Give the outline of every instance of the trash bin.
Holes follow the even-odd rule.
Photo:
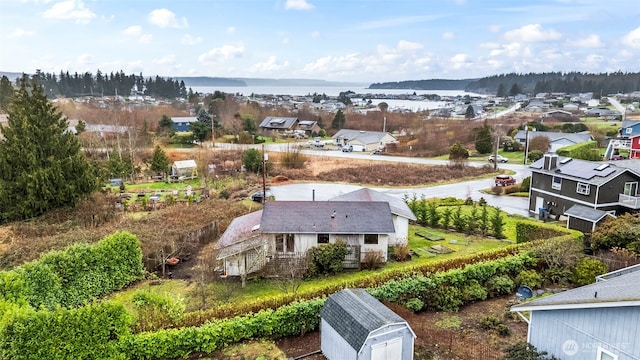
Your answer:
[[[547,208],[542,207],[544,208],[539,208],[539,219],[542,220],[546,220],[548,217],[548,213]]]

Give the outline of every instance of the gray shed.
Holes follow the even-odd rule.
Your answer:
[[[407,322],[368,293],[363,289],[346,289],[329,296],[321,311],[321,322],[320,326],[321,336],[321,351],[330,360],[366,359],[377,360],[402,360],[413,359],[415,334]]]

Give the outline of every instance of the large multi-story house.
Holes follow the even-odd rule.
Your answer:
[[[637,187],[640,182],[640,165],[637,160],[626,160],[607,162],[595,162],[569,158],[547,153],[543,158],[537,161],[530,166],[532,173],[529,200],[529,211],[536,214],[556,216],[565,215],[569,217],[569,227],[586,232],[592,232],[595,223],[603,219],[605,214],[615,215],[621,213],[637,211],[640,207],[640,195]],[[595,211],[586,211],[590,209]]]

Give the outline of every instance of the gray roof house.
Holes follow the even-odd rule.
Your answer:
[[[545,136],[549,138],[550,142],[550,147],[549,152],[556,152],[559,148],[584,142],[593,141],[593,136],[589,133],[566,133],[556,132],[534,131],[519,130],[514,137],[524,148],[526,144],[527,137],[529,141],[534,138],[541,136]]]
[[[390,237],[396,234],[389,202],[321,201],[270,201],[265,203],[261,214],[253,213],[236,219],[225,232],[216,246],[219,251],[217,259],[226,275],[236,276],[261,270],[275,264],[269,264],[274,258],[295,260],[304,257],[308,249],[319,245],[344,241],[350,250],[350,257],[344,261],[345,266],[358,267],[368,251],[380,252],[382,258],[386,260]]]
[[[330,360],[350,360],[373,359],[406,360],[413,359],[415,334],[407,322],[368,293],[363,289],[345,289],[328,297],[321,311],[320,316],[321,349],[324,356]]]
[[[290,117],[276,117],[268,116],[260,123],[259,128],[263,131],[277,131],[281,132],[286,131],[293,131],[297,127],[298,123],[298,118]]]
[[[640,181],[640,169],[634,168],[636,160],[625,160],[609,162],[595,162],[569,158],[547,153],[543,158],[530,165],[531,173],[531,184],[529,198],[529,212],[537,214],[544,211],[552,215],[566,215],[574,220],[569,223],[570,228],[588,233],[592,232],[594,225],[602,219],[601,213],[587,212],[578,208],[569,209],[576,205],[613,214],[637,211],[640,207],[640,196],[638,192],[638,185]]]
[[[369,131],[346,129],[342,129],[332,136],[338,146],[353,145],[355,150],[356,147],[363,149],[361,151],[372,151],[378,149],[383,149],[388,144],[397,142],[397,139],[387,132]]]
[[[409,221],[416,221],[416,217],[404,200],[367,188],[363,188],[329,199],[329,201],[360,201],[369,202],[373,201],[388,202],[393,216],[393,222],[396,230],[394,234],[392,234],[389,240],[389,245],[402,244],[406,244],[408,241],[408,237]]]
[[[517,312],[528,322],[528,334],[527,341],[541,351],[545,351],[561,359],[632,360],[640,360],[640,286],[640,264],[596,277],[595,283],[516,305],[511,307],[511,311]],[[521,312],[530,312],[529,319],[523,316]]]

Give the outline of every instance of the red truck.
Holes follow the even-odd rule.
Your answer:
[[[515,178],[511,176],[507,175],[499,175],[495,177],[495,186],[503,186],[514,185],[516,182]]]

